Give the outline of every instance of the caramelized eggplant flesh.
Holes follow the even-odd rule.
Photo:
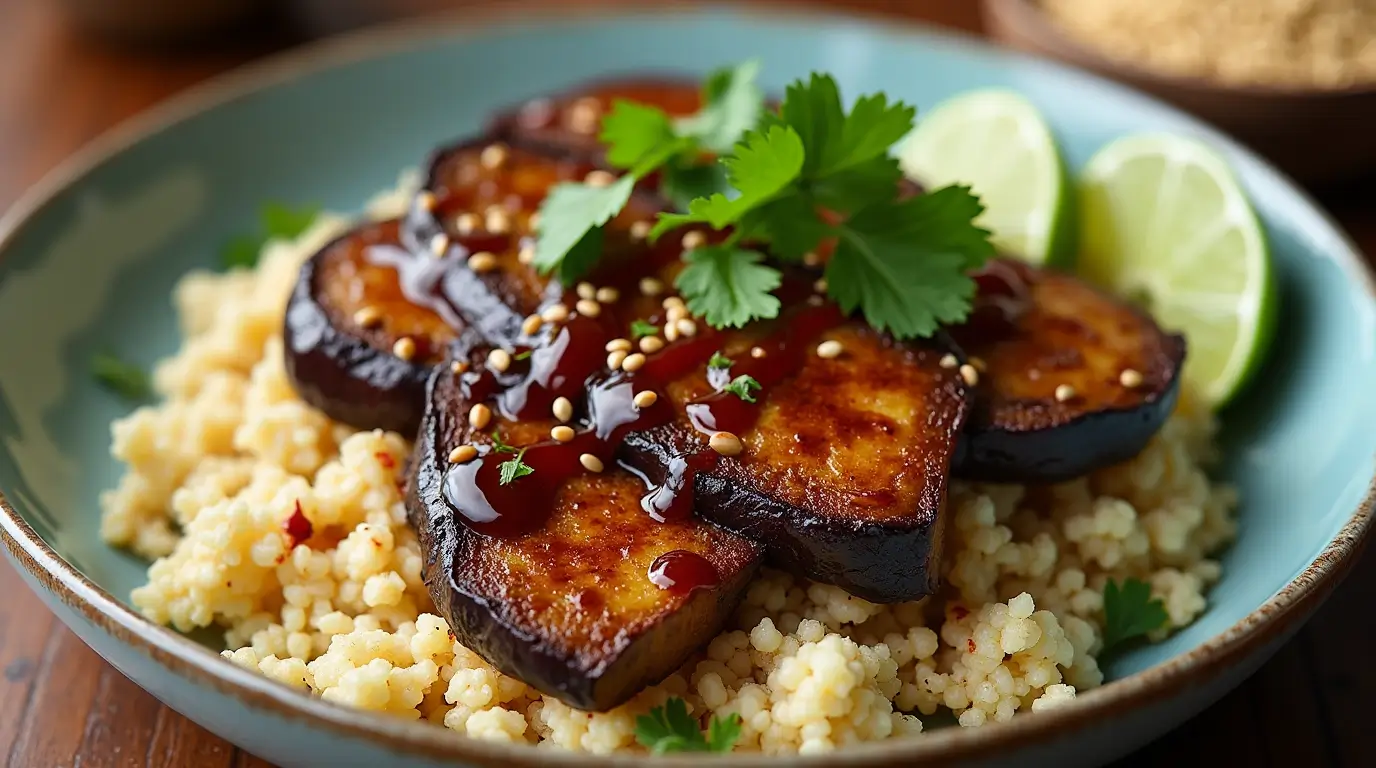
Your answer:
[[[490,450],[489,432],[500,432],[511,445],[526,445],[548,436],[549,422],[493,423],[484,434],[475,434],[468,422],[469,405],[455,376],[441,370],[432,381],[429,404],[416,447],[408,506],[425,557],[424,575],[431,597],[460,642],[506,673],[577,708],[605,712],[677,670],[691,654],[715,637],[738,603],[763,556],[759,545],[696,518],[658,523],[640,508],[645,486],[634,475],[610,465],[601,473],[572,473],[562,480],[550,510],[541,510],[542,522],[528,533],[511,537],[482,534],[460,517],[445,496],[449,452],[457,445],[476,444]],[[716,582],[693,589],[662,588],[651,579],[652,566],[673,552],[710,566]],[[488,452],[473,461],[509,460],[512,454]],[[529,475],[512,481],[514,491],[537,478]]]
[[[704,364],[666,387],[678,416],[669,424],[628,435],[621,452],[622,459],[655,484],[675,483],[686,466],[699,466],[692,491],[698,515],[766,545],[771,563],[802,576],[841,587],[876,603],[913,600],[934,592],[939,583],[947,478],[967,409],[966,390],[957,373],[939,365],[943,352],[932,346],[898,344],[859,323],[849,321],[826,332],[822,338],[839,342],[844,352],[835,358],[821,358],[816,350],[819,339],[810,341],[800,368],[776,385],[755,393],[761,404],[753,427],[739,436],[744,449],[737,457],[717,456],[707,446],[708,436],[694,427],[685,411],[688,404],[713,393]],[[749,349],[759,342],[758,331],[745,331],[723,340],[725,355],[737,361],[751,360]]]
[[[410,301],[402,289],[398,271],[391,265],[412,258],[401,245],[397,220],[361,225],[325,246],[303,265],[289,300],[284,325],[286,368],[296,390],[303,399],[334,419],[361,429],[381,428],[413,435],[423,411],[425,384],[433,365],[444,356],[446,346],[464,332],[464,325]],[[395,350],[403,338],[413,351],[408,360],[398,356]]]
[[[1069,276],[1006,262],[996,267],[1014,270],[1025,283],[1028,298],[1025,309],[1002,331],[960,340],[968,357],[982,361],[975,410],[967,427],[957,474],[966,478],[998,482],[1059,482],[1136,456],[1167,420],[1177,400],[1186,348],[1183,336],[1164,332],[1149,315]]]
[[[538,147],[599,164],[603,163],[604,147],[598,139],[603,118],[619,99],[658,107],[673,117],[689,116],[701,108],[701,85],[695,81],[671,78],[635,77],[594,82],[548,97],[532,99],[509,111],[498,115],[489,126],[489,133],[513,144]]]

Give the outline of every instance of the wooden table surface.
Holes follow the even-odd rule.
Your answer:
[[[0,210],[64,157],[117,122],[202,79],[253,58],[318,35],[361,24],[380,14],[415,13],[445,3],[426,0],[322,0],[298,4],[292,18],[248,39],[163,53],[124,49],[96,41],[71,28],[51,0],[0,0]],[[0,765],[19,766],[268,766],[265,762],[207,732],[164,706],[109,666],[59,623],[23,585],[7,563],[0,566]],[[1371,664],[1360,661],[1376,647],[1376,623],[1368,618],[1376,599],[1376,557],[1369,556],[1295,640],[1239,689],[1188,724],[1123,762],[1123,766],[1218,764],[1376,766],[1376,746],[1365,718],[1376,690]],[[1376,249],[1376,178],[1340,189],[1318,191],[1319,198],[1369,255]],[[833,5],[909,16],[966,29],[979,29],[975,0],[836,0]]]

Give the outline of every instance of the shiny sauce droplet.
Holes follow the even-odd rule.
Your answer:
[[[697,589],[711,587],[720,583],[720,578],[714,566],[705,558],[695,553],[684,550],[673,550],[660,555],[652,564],[648,573],[649,580],[662,589],[679,594],[687,594]]]

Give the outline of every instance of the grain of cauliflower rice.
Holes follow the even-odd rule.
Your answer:
[[[677,673],[607,714],[580,712],[500,673],[452,639],[421,583],[422,555],[404,509],[402,469],[409,445],[396,433],[357,432],[331,421],[296,397],[284,369],[280,331],[286,298],[303,260],[348,225],[341,217],[323,216],[295,242],[269,242],[256,269],[187,275],[175,292],[186,342],[179,353],[159,366],[154,381],[163,403],[141,409],[113,424],[113,454],[129,466],[118,487],[102,497],[104,538],[155,560],[132,600],[149,619],[184,631],[213,625],[225,630],[226,659],[329,701],[433,722],[473,737],[602,753],[635,749],[634,718],[675,695],[701,718],[739,713],[744,723],[737,749],[777,754],[821,752],[851,743],[920,733],[921,717],[949,709],[965,727],[1056,707],[1103,681],[1098,662],[1105,581],[1134,577],[1148,582],[1170,616],[1166,632],[1192,622],[1206,607],[1204,592],[1220,575],[1220,565],[1207,557],[1234,536],[1235,492],[1210,482],[1204,471],[1215,428],[1210,414],[1187,399],[1145,450],[1134,460],[1052,488],[952,483],[948,511],[953,522],[945,575],[950,596],[894,605],[875,605],[834,588],[766,569],[749,590],[731,625]],[[403,211],[415,180],[405,176],[400,188],[373,201],[368,213],[379,218]],[[290,549],[283,523],[298,510],[312,522],[313,538]]]

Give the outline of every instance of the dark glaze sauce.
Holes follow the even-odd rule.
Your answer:
[[[648,572],[648,579],[660,588],[680,594],[687,594],[697,589],[712,587],[721,582],[719,576],[710,562],[700,555],[686,550],[672,550],[661,555],[653,562]]]
[[[978,288],[969,315],[964,323],[947,329],[959,346],[967,347],[1005,337],[1013,333],[1018,319],[1031,308],[1031,273],[1023,264],[1006,259],[993,259],[971,275]]]

